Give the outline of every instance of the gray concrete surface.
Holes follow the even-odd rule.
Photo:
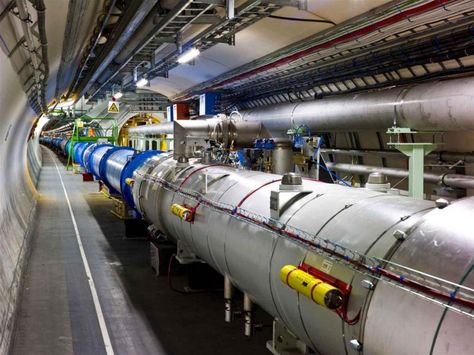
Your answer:
[[[32,354],[105,354],[104,347],[95,310],[70,216],[54,163],[58,163],[76,217],[84,248],[91,270],[115,354],[266,354],[265,343],[271,336],[271,320],[264,313],[258,313],[257,317],[266,326],[255,337],[248,339],[243,336],[243,319],[238,319],[232,324],[223,323],[223,301],[221,292],[209,292],[185,295],[176,293],[169,289],[166,277],[156,277],[149,266],[149,245],[147,241],[124,239],[124,224],[109,212],[113,204],[97,191],[97,183],[83,183],[80,175],[67,172],[55,156],[44,153],[44,164],[38,187],[41,194],[32,238],[31,255],[26,273],[18,315],[18,320],[11,353],[15,355]],[[184,284],[183,276],[173,277],[173,282],[179,287]]]

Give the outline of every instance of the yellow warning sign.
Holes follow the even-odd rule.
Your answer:
[[[111,113],[119,113],[119,103],[114,101],[109,101],[108,106],[108,112]]]

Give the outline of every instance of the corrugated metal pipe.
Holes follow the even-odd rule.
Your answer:
[[[368,166],[355,164],[349,164],[326,162],[326,165],[329,169],[352,174],[361,175],[368,175],[375,172],[379,172],[384,174],[389,177],[402,178],[408,178],[409,174],[407,170],[395,168],[388,168],[372,166]],[[474,177],[470,176],[455,174],[451,174],[447,173],[443,174],[425,173],[424,178],[425,182],[436,184],[440,183],[446,186],[457,188],[472,189],[474,188]]]
[[[474,76],[456,79],[425,83],[370,92],[342,95],[314,101],[267,106],[241,112],[244,121],[260,121],[271,134],[281,134],[291,128],[302,126],[307,126],[314,132],[377,130],[384,130],[393,126],[406,127],[416,130],[449,131],[474,130]]]

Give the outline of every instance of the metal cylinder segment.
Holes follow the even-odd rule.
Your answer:
[[[367,274],[353,269],[347,262],[327,255],[317,249],[290,236],[298,231],[314,242],[325,243],[338,251],[345,250],[358,251],[366,258],[402,265],[406,271],[415,270],[470,287],[474,286],[472,267],[474,260],[474,242],[470,232],[474,227],[474,221],[470,216],[474,207],[474,198],[459,200],[442,209],[437,209],[433,202],[307,180],[303,180],[303,190],[282,213],[278,221],[270,221],[270,196],[272,190],[277,190],[282,176],[252,171],[238,170],[231,167],[198,164],[198,160],[190,159],[189,165],[181,165],[168,156],[156,156],[149,159],[134,172],[133,197],[137,208],[143,216],[169,237],[186,245],[197,255],[222,274],[227,275],[232,283],[318,353],[325,354],[361,354],[350,346],[350,342],[355,339],[364,344],[364,354],[380,354],[380,348],[387,354],[403,354],[422,353],[445,354],[446,345],[453,348],[453,354],[469,354],[474,352],[472,340],[473,320],[419,296],[416,291],[406,289],[402,282],[397,288],[386,282],[374,282],[375,288],[366,288]],[[360,314],[359,322],[350,323],[337,313],[319,305],[281,282],[280,271],[286,265],[298,265],[308,264],[351,286],[352,290],[347,305],[347,316],[349,320]],[[190,223],[169,213],[173,204],[196,208],[194,220]],[[279,233],[274,223],[290,231],[286,234]],[[395,237],[402,231],[407,238],[403,241]],[[413,329],[424,329],[422,335]],[[388,340],[386,333],[393,335]]]
[[[374,130],[383,130],[394,126],[411,128],[416,130],[443,131],[451,131],[474,130],[473,114],[474,110],[474,77],[462,78],[404,86],[377,91],[343,95],[320,100],[274,105],[243,111],[242,116],[244,121],[250,121],[261,122],[267,130],[273,134],[284,133],[290,128],[302,126],[307,126],[314,132],[341,131]]]
[[[95,146],[93,150],[90,153],[88,160],[88,170],[96,177],[94,178],[100,179],[100,165],[102,158],[110,149],[114,148],[114,146],[110,144],[102,144]]]
[[[113,192],[122,193],[121,184],[121,176],[124,168],[133,156],[135,154],[135,150],[133,148],[125,147],[115,147],[109,150],[103,155],[99,170],[100,170],[100,176],[102,181],[106,184],[108,188],[113,190]]]
[[[83,166],[83,154],[86,149],[93,143],[91,142],[77,142],[73,147],[74,153],[74,157],[75,163],[79,164],[79,165]]]
[[[87,173],[90,173],[90,169],[89,162],[90,155],[95,148],[97,147],[98,143],[94,143],[84,149],[84,151],[82,155],[82,165]]]

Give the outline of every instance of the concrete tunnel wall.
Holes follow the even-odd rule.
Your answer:
[[[20,282],[25,264],[29,243],[28,238],[33,224],[37,195],[35,187],[41,167],[41,156],[37,139],[27,141],[33,122],[35,114],[29,107],[26,96],[21,87],[16,74],[10,62],[4,53],[0,50],[0,76],[2,83],[0,89],[0,232],[0,354],[7,353],[14,324],[14,318],[20,287]]]

